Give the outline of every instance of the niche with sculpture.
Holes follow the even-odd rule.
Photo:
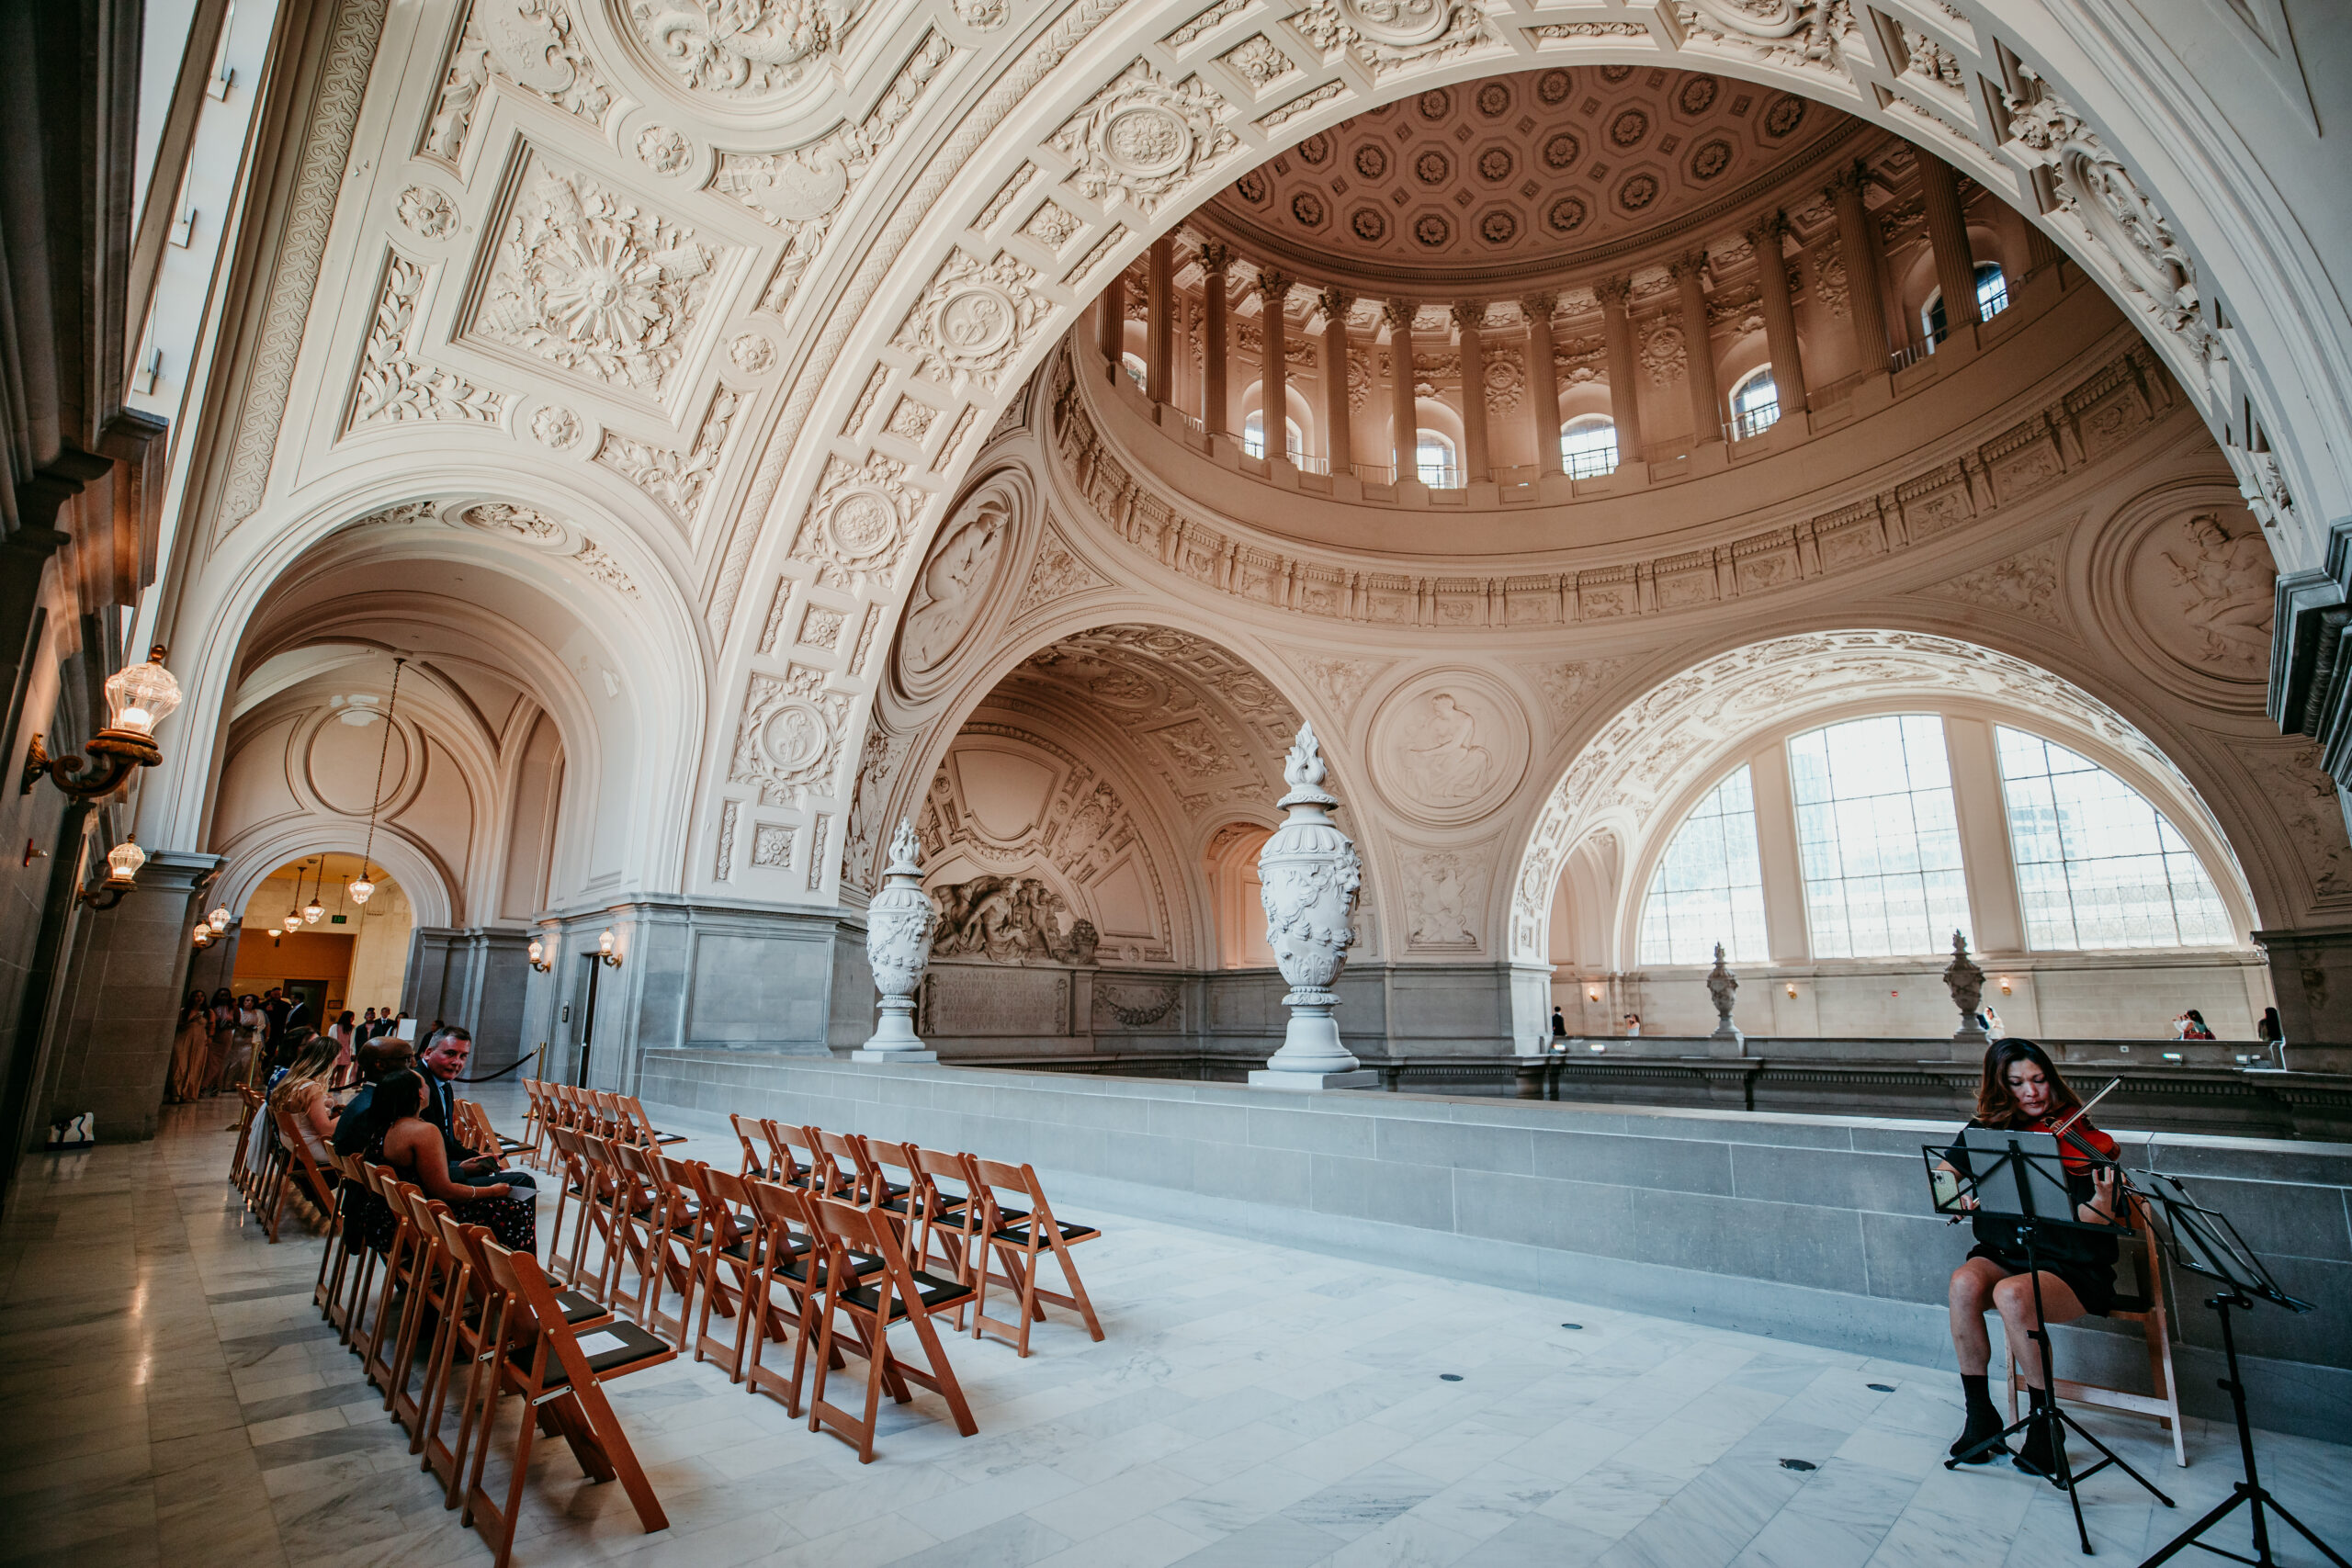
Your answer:
[[[1073,919],[1067,900],[1040,878],[990,874],[930,889],[939,911],[938,931],[933,949],[933,957],[967,957],[1010,964],[1043,962],[1080,965],[1093,964],[1099,938],[1095,925],[1083,919]]]

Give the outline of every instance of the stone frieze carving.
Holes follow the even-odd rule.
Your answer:
[[[659,503],[682,525],[691,525],[711,480],[720,466],[728,436],[742,402],[742,395],[722,386],[715,391],[691,449],[683,451],[657,446],[609,431],[599,444],[594,460],[622,475]]]
[[[1121,987],[1097,982],[1093,994],[1093,1005],[1097,1014],[1106,1014],[1124,1029],[1145,1029],[1159,1026],[1173,1031],[1182,1029],[1182,989],[1174,985],[1148,987]]]
[[[786,94],[839,49],[863,8],[858,0],[628,0],[628,24],[648,53],[691,92],[728,101],[752,100]]]
[[[458,161],[481,97],[495,74],[593,125],[600,125],[615,99],[585,47],[565,0],[476,0],[452,50],[434,108],[421,141],[419,152],[454,165]]]
[[[942,538],[922,568],[906,616],[900,647],[906,672],[922,675],[940,669],[962,644],[989,594],[1012,539],[1013,499],[1001,488],[984,484],[942,531]]]
[[[876,455],[857,465],[839,457],[830,459],[790,553],[793,558],[817,564],[819,580],[829,587],[846,589],[861,579],[888,580],[905,547],[917,500],[901,464]]]
[[[425,267],[392,253],[388,262],[345,422],[346,432],[373,422],[457,421],[497,424],[504,416],[506,395],[477,386],[456,373],[421,361],[415,351],[418,299],[427,276]]]
[[[1109,585],[1107,581],[1079,558],[1048,524],[1042,534],[1028,578],[1012,613],[1015,619],[1048,604],[1093,589]]]
[[[939,908],[939,932],[933,950],[938,956],[973,956],[1001,964],[1047,962],[1091,964],[1099,940],[1094,925],[1081,919],[1061,923],[1069,913],[1068,902],[1046,883],[1035,877],[986,875],[966,882],[942,886],[931,890]]]
[[[1854,27],[1849,0],[1674,0],[1671,9],[1685,44],[1694,39],[1781,67],[1840,71],[1843,63],[1842,39]]]
[[[1173,194],[1239,145],[1231,126],[1234,107],[1194,76],[1171,85],[1145,60],[1137,58],[1056,133],[1047,143],[1074,165],[1069,181],[1088,198],[1108,209],[1124,200],[1149,218]]]
[[[1408,67],[1446,59],[1499,41],[1481,4],[1469,0],[1316,0],[1291,17],[1290,21],[1329,62],[1343,52],[1353,55],[1376,80]]]
[[[758,671],[751,675],[731,754],[729,779],[731,784],[756,786],[762,805],[799,807],[809,794],[831,795],[849,694],[826,690],[824,671],[795,664],[781,677]]]
[[[1399,861],[1407,918],[1408,946],[1416,949],[1475,950],[1481,945],[1480,932],[1492,857],[1486,845],[1476,849],[1413,850],[1400,852]]]
[[[2063,567],[2060,547],[2056,541],[2044,541],[2003,559],[1959,575],[1922,591],[1928,594],[2023,616],[2063,630],[2067,622],[2060,608]]]
[[[660,397],[708,295],[717,251],[699,243],[691,229],[580,172],[550,167],[534,157],[469,330],[472,335],[514,349],[608,389]]]
[[[945,385],[960,397],[973,388],[988,395],[996,392],[1003,373],[1036,333],[1050,306],[1035,289],[1039,278],[1032,269],[1003,253],[985,265],[959,249],[944,263],[894,338],[894,346],[917,357],[920,372]]]

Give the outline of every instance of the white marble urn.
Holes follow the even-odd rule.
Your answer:
[[[902,820],[890,841],[883,887],[874,896],[867,911],[866,952],[878,996],[876,1029],[853,1060],[936,1061],[935,1054],[927,1051],[912,1027],[915,994],[929,964],[936,911],[922,886],[921,843],[910,821]]]
[[[1277,802],[1288,818],[1262,847],[1259,860],[1268,942],[1290,990],[1283,1000],[1292,1010],[1283,1046],[1250,1081],[1259,1087],[1295,1088],[1357,1087],[1375,1080],[1343,1046],[1332,1011],[1340,1000],[1333,989],[1355,938],[1351,919],[1361,888],[1362,865],[1352,842],[1328,815],[1340,802],[1322,787],[1328,773],[1310,726],[1303,725],[1286,758],[1284,777],[1290,791]]]

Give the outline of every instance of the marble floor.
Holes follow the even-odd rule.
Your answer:
[[[1107,1235],[1079,1254],[1109,1337],[1098,1346],[1057,1314],[1024,1362],[996,1342],[946,1341],[981,1430],[961,1440],[933,1396],[890,1410],[874,1464],[691,1361],[629,1376],[612,1392],[673,1523],[647,1537],[617,1488],[586,1483],[560,1443],[541,1445],[517,1544],[518,1563],[1114,1568],[1593,1563],[1609,1568],[2032,1566],[2078,1559],[2063,1495],[2005,1466],[1948,1473],[1938,1463],[1960,1420],[1950,1374],[1092,1213]],[[173,1111],[155,1143],[28,1158],[0,1254],[0,1563],[311,1565],[487,1563],[490,1552],[439,1499],[309,1299],[320,1244],[298,1224],[272,1247],[225,1187],[227,1101]],[[2237,1472],[2229,1434],[2197,1424],[2188,1470],[2175,1469],[2153,1423],[2092,1416],[2091,1425],[2177,1497],[2168,1512],[2112,1473],[2085,1488],[2100,1560],[2132,1563],[2227,1493]],[[2340,1549],[2352,1541],[2352,1450],[2266,1434],[2261,1453],[2270,1484]],[[733,1165],[734,1145],[681,1116],[698,1154]],[[519,1096],[489,1098],[503,1126],[519,1122]],[[2296,1540],[2282,1562],[2321,1561]]]

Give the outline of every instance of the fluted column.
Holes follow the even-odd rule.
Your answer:
[[[1204,319],[1203,425],[1210,435],[1229,434],[1229,408],[1227,373],[1229,332],[1228,320],[1228,273],[1233,256],[1229,245],[1213,239],[1203,241],[1198,254],[1204,271]]]
[[[1877,246],[1864,200],[1865,166],[1858,160],[1841,170],[1824,191],[1832,202],[1836,215],[1840,254],[1847,276],[1849,306],[1860,366],[1868,371],[1884,367],[1889,349],[1887,328]]]
[[[1455,303],[1450,311],[1458,330],[1461,373],[1464,483],[1492,479],[1482,332],[1487,308],[1485,300],[1467,300]]]
[[[1520,301],[1527,324],[1527,384],[1537,466],[1541,473],[1556,474],[1563,472],[1558,386],[1551,320],[1556,306],[1556,296],[1539,292]]]
[[[1418,421],[1411,331],[1419,309],[1413,301],[1396,299],[1386,302],[1383,310],[1391,360],[1391,440],[1396,481],[1417,479]]]
[[[1669,272],[1678,288],[1678,309],[1686,348],[1686,386],[1691,412],[1694,443],[1720,440],[1724,417],[1711,333],[1704,276],[1708,256],[1702,248],[1676,256],[1669,264]]]
[[[1765,321],[1768,347],[1781,412],[1785,417],[1806,407],[1806,389],[1782,246],[1790,227],[1784,215],[1776,211],[1749,231],[1747,236],[1755,251],[1758,273],[1760,301]]]
[[[1264,452],[1268,458],[1287,457],[1286,348],[1286,302],[1293,280],[1275,270],[1261,268],[1257,287],[1261,299],[1261,424],[1264,434]]]
[[[1618,276],[1603,279],[1595,288],[1602,309],[1611,406],[1621,467],[1630,464],[1639,457],[1642,446],[1638,403],[1638,364],[1628,308],[1631,296],[1631,277]]]
[[[1172,401],[1174,299],[1173,277],[1173,238],[1165,235],[1153,242],[1148,253],[1148,279],[1147,396],[1155,405]]]
[[[1350,400],[1348,389],[1349,315],[1356,302],[1354,296],[1336,288],[1327,288],[1320,292],[1317,302],[1326,318],[1323,340],[1323,375],[1326,401],[1327,452],[1332,474],[1348,472],[1352,461]]]
[[[1121,366],[1124,350],[1124,327],[1125,310],[1125,277],[1124,272],[1114,276],[1101,296],[1099,308],[1100,352],[1114,370]]]
[[[1949,332],[1978,323],[1973,266],[1955,173],[1948,164],[1923,149],[1914,149],[1921,181],[1924,210]]]

